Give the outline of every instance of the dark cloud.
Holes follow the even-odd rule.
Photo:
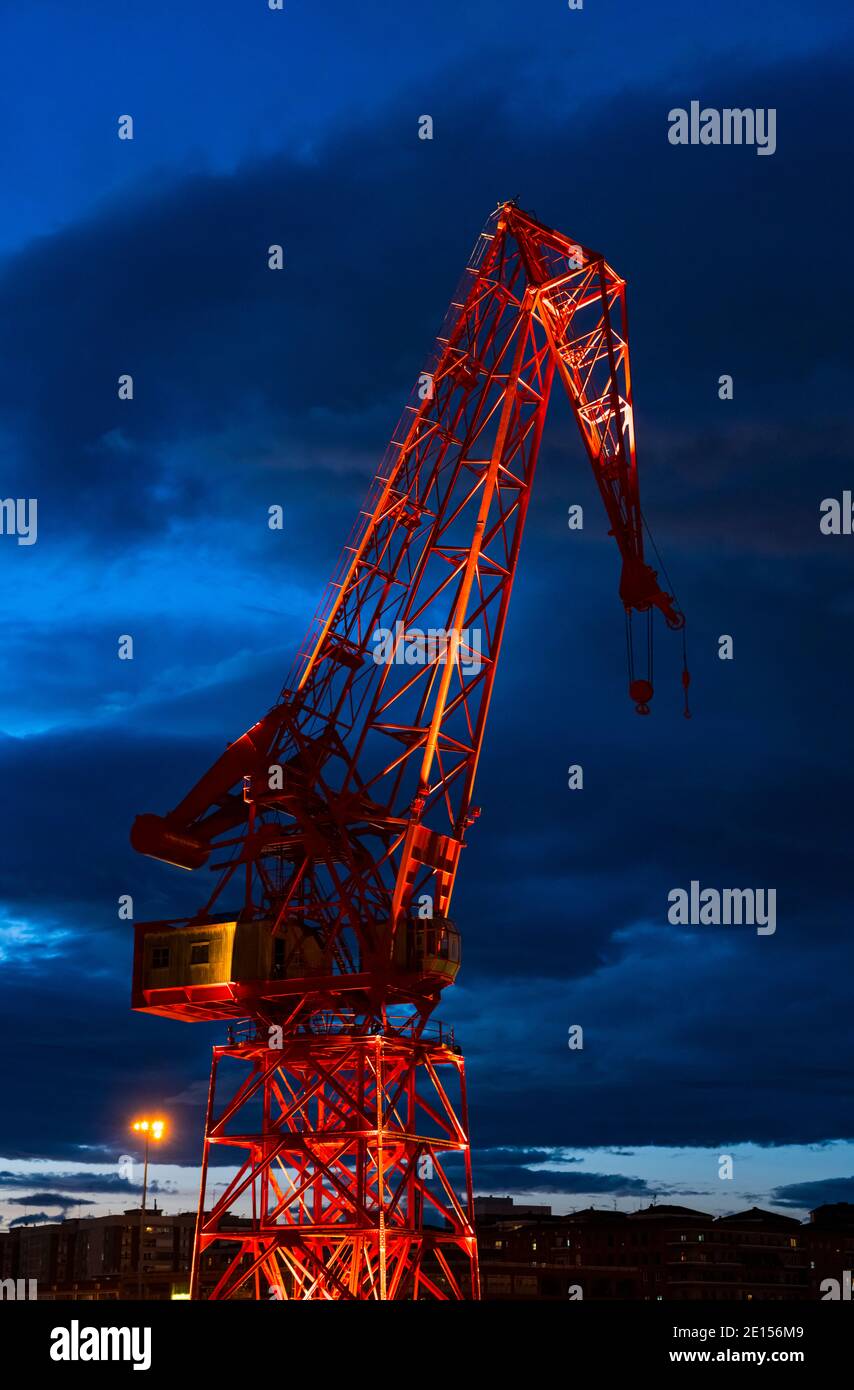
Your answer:
[[[53,1208],[59,1208],[63,1211],[67,1211],[79,1206],[94,1205],[92,1201],[78,1196],[69,1197],[61,1193],[45,1192],[38,1192],[25,1197],[11,1198],[4,1198],[7,1205],[28,1207],[37,1204]]]
[[[60,1185],[67,1192],[86,1192],[107,1194],[130,1193],[142,1190],[142,1182],[135,1183],[118,1173],[79,1172],[75,1173],[55,1171],[38,1173],[39,1180]],[[0,1173],[0,1188],[31,1188],[33,1184],[33,1174],[4,1171]],[[25,1198],[3,1198],[9,1205],[31,1204],[36,1201],[46,1205],[60,1205],[50,1200],[52,1193],[42,1192]],[[166,1192],[169,1188],[153,1179],[149,1181],[149,1191]],[[77,1197],[72,1201],[60,1194],[53,1194],[60,1196],[60,1200],[70,1205],[86,1204],[85,1199]]]
[[[473,1130],[480,1145],[548,1145],[815,1141],[854,1134],[845,1060],[852,1051],[848,865],[843,828],[850,801],[851,600],[846,538],[819,539],[817,502],[845,486],[851,455],[850,415],[841,392],[853,352],[841,301],[849,279],[846,161],[849,48],[765,67],[710,64],[702,74],[705,100],[729,102],[735,89],[779,110],[779,152],[766,160],[747,150],[674,150],[666,144],[666,109],[682,103],[691,73],[574,109],[568,97],[537,113],[536,139],[520,108],[538,80],[507,53],[467,84],[445,83],[440,127],[455,134],[427,151],[411,139],[411,97],[305,154],[286,153],[221,172],[154,177],[9,259],[0,277],[4,491],[42,498],[39,546],[0,553],[10,610],[0,654],[7,704],[22,712],[24,734],[0,740],[5,805],[0,900],[10,920],[0,1041],[7,1067],[0,1152],[72,1161],[91,1140],[101,1156],[125,1152],[130,1108],[187,1093],[206,1073],[214,1030],[129,1015],[130,929],[116,917],[117,896],[132,891],[138,918],[180,915],[205,900],[208,883],[132,856],[126,834],[137,810],[168,810],[225,745],[270,705],[486,212],[508,193],[606,255],[629,280],[637,418],[645,502],[690,620],[695,720],[679,719],[678,650],[659,643],[654,717],[638,722],[626,701],[615,559],[564,403],[554,400],[478,779],[485,814],[471,833],[453,906],[466,943],[462,984],[444,1003],[470,1059]],[[690,882],[777,886],[780,922],[774,939],[666,929],[666,893]],[[561,1191],[597,1191],[581,1173],[527,1174],[524,1158],[492,1153],[477,1185],[559,1181]],[[182,1102],[168,1158],[188,1163],[199,1155],[199,1108]],[[275,549],[262,520],[269,501],[287,505],[286,544]],[[114,641],[130,623],[138,645],[134,666],[118,670]],[[583,538],[567,539],[565,506],[580,499],[588,517]],[[118,371],[135,374],[133,405],[115,399]],[[584,763],[584,793],[566,791],[566,765]],[[265,269],[269,243],[285,246],[286,271]],[[734,632],[736,661],[717,660],[717,637]],[[566,1030],[584,1024],[585,1053],[568,1053]],[[719,373],[735,375],[734,402],[717,401]],[[816,287],[815,265],[833,266],[833,285]],[[805,216],[804,188],[821,211],[820,226]]]
[[[655,1193],[661,1189],[648,1185],[647,1180],[619,1175],[590,1172],[572,1173],[547,1168],[530,1173],[511,1166],[502,1167],[497,1165],[484,1171],[479,1165],[476,1170],[475,1190],[479,1193],[537,1193],[609,1195],[616,1197],[628,1197]]]
[[[480,1194],[501,1194],[538,1193],[607,1195],[625,1197],[654,1193],[660,1190],[640,1178],[623,1175],[571,1170],[551,1166],[555,1156],[548,1150],[497,1148],[477,1151],[472,1157],[475,1176],[475,1191]],[[575,1164],[582,1162],[577,1157],[561,1161]]]
[[[854,1204],[854,1176],[791,1183],[777,1188],[771,1196],[776,1205],[812,1210],[823,1204],[845,1203]]]
[[[719,510],[721,531],[748,530],[743,505],[749,484],[766,492],[755,541],[796,524],[798,496],[781,487],[810,462],[840,455],[841,410],[816,428],[804,394],[803,327],[815,312],[811,276],[792,274],[792,205],[807,166],[812,187],[823,187],[822,254],[843,261],[846,189],[834,174],[845,154],[848,54],[841,51],[807,63],[789,61],[764,70],[714,66],[704,74],[708,100],[737,81],[779,108],[780,146],[772,160],[745,151],[671,148],[666,141],[666,111],[680,92],[634,87],[583,116],[558,103],[533,142],[500,80],[515,64],[507,52],[462,87],[450,80],[442,124],[456,133],[435,159],[412,137],[409,98],[401,98],[359,129],[359,160],[354,160],[350,130],[328,138],[309,163],[290,151],[222,173],[152,179],[7,260],[0,284],[0,314],[7,366],[0,388],[0,416],[12,441],[7,475],[44,494],[43,535],[56,544],[68,530],[70,502],[75,533],[105,550],[169,532],[177,518],[212,516],[235,504],[247,515],[269,498],[274,478],[303,514],[329,495],[330,473],[345,477],[340,509],[352,508],[425,355],[468,250],[489,210],[524,175],[525,203],[606,253],[631,278],[640,421],[657,449],[656,515],[674,491],[681,504],[664,508],[670,533],[684,525],[687,544],[714,534],[710,508]],[[827,315],[806,368],[816,381],[851,364],[851,346],[842,315]],[[587,172],[605,167],[621,199],[578,199]],[[717,400],[717,376],[725,370],[737,377],[736,400],[724,409]],[[751,424],[773,390],[787,422]],[[125,370],[136,378],[133,403],[118,401],[115,380]],[[294,528],[295,560],[309,560],[311,530]],[[275,241],[285,248],[285,271],[267,270],[267,246]],[[566,185],[554,177],[560,167],[575,171]],[[401,296],[407,305],[405,331],[399,330]]]

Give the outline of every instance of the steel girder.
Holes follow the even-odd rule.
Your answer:
[[[463,1058],[446,1037],[372,1035],[368,1031],[289,1036],[278,1049],[275,1036],[260,1032],[214,1049],[192,1284],[194,1298],[207,1289],[211,1299],[472,1299],[479,1295]],[[224,1160],[236,1165],[219,1198],[213,1181]],[[214,1283],[208,1269],[213,1246],[227,1252]],[[240,1219],[234,1209],[250,1205],[251,1217]],[[235,1085],[224,1075],[230,1066],[237,1073]]]

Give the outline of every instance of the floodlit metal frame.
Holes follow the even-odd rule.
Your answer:
[[[199,868],[216,852],[217,886],[194,923],[223,908],[270,921],[273,935],[312,940],[323,963],[312,973],[253,1000],[238,992],[235,1005],[259,1025],[284,1028],[286,1057],[270,1060],[250,1041],[241,1055],[271,1104],[281,1075],[306,1052],[304,1029],[326,1012],[353,1018],[353,1043],[363,1029],[380,1030],[382,1064],[401,1077],[403,1041],[389,1011],[408,1008],[406,1027],[418,1037],[439,998],[441,985],[406,966],[399,939],[425,909],[448,915],[461,849],[479,809],[473,804],[474,784],[554,374],[566,390],[622,562],[620,596],[628,613],[659,609],[672,628],[684,621],[645,559],[638,486],[624,282],[602,258],[506,202],[489,219],[371,487],[371,491],[276,705],[226,751],[169,816],[139,816],[131,838],[137,849],[186,868]],[[365,1148],[360,1174],[346,1180],[315,1170],[312,1202],[300,1200],[298,1230],[271,1235],[264,1223],[273,1208],[282,1226],[286,1188],[270,1196],[270,1134],[264,1126],[248,1140],[244,1186],[258,1202],[258,1234],[244,1240],[238,1269],[217,1288],[217,1298],[246,1288],[250,1267],[257,1287],[283,1268],[297,1296],[440,1296],[441,1282],[420,1272],[429,1246],[438,1259],[443,1242],[418,1225],[423,1212],[403,1168],[393,1167],[409,1206],[404,1226],[386,1225],[389,1275],[375,1248],[384,1203],[365,1195],[384,1162]],[[460,1296],[476,1296],[467,1123],[456,1120],[468,1197],[445,1212],[455,1250],[470,1250],[470,1274],[445,1283]],[[238,1190],[229,1188],[199,1225],[196,1260],[214,1239],[233,1239],[225,1227]],[[364,1149],[369,1063],[362,1079],[338,1099],[346,1132],[358,1131]],[[294,1123],[329,1070],[290,1077]],[[190,985],[174,1016],[221,1017]],[[415,1050],[406,1066],[407,1086],[431,1065]],[[339,1236],[311,1214],[332,1204]],[[204,1148],[225,1142],[210,1111]],[[135,1006],[157,1008],[155,995],[135,986]],[[389,1153],[393,1135],[379,1124],[375,1142]],[[411,1164],[416,1149],[403,1145],[400,1164]],[[289,1162],[302,1174],[292,1139]]]
[[[478,1297],[477,1251],[473,1219],[464,1064],[452,1041],[421,1036],[383,1037],[366,1033],[334,1032],[289,1038],[280,1049],[271,1048],[265,1034],[214,1049],[191,1293],[197,1298],[205,1255],[214,1243],[228,1243],[228,1259],[210,1298],[347,1299],[457,1299]],[[210,1165],[224,1150],[238,1155],[238,1167],[219,1199],[209,1202]],[[220,1071],[230,1058],[245,1072],[235,1092],[227,1082],[224,1105],[216,1100]],[[237,1226],[230,1218],[235,1202],[250,1203],[252,1216]],[[247,1111],[254,1105],[258,1115],[247,1125]],[[462,1182],[467,1196],[461,1201],[455,1187]]]

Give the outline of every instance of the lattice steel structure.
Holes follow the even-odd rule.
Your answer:
[[[138,816],[131,837],[137,850],[192,870],[218,855],[216,887],[204,909],[189,921],[137,927],[134,1006],[174,1017],[251,1019],[251,1029],[214,1053],[194,1275],[214,1239],[232,1242],[235,1257],[213,1296],[360,1298],[478,1297],[463,1061],[447,1037],[431,1038],[429,1016],[458,968],[460,939],[449,914],[459,855],[475,818],[474,783],[554,373],[566,389],[622,561],[619,592],[627,613],[660,610],[672,628],[684,621],[645,558],[637,477],[624,282],[603,259],[506,202],[489,219],[286,684],[273,708],[226,751],[169,816]],[[240,1150],[240,1172],[217,1201],[208,1202],[208,1164],[216,1146]],[[215,1078],[225,1060],[242,1064],[244,1079],[222,1104]],[[200,952],[215,936],[220,964],[203,976]],[[646,713],[652,682],[632,679],[629,693]],[[179,970],[162,965],[183,932],[188,947]],[[233,1225],[236,1203],[251,1209],[250,1228]],[[455,1077],[456,1099],[440,1080],[444,1072]]]
[[[453,1178],[463,1179],[467,1195],[471,1189],[463,1060],[451,1039],[431,1028],[382,1035],[347,1031],[289,1036],[281,1049],[271,1048],[267,1037],[234,1038],[227,1046],[215,1047],[201,1186],[207,1188],[209,1162],[226,1146],[242,1155],[237,1173],[210,1212],[200,1211],[193,1293],[198,1296],[200,1266],[211,1245],[226,1238],[235,1252],[211,1293],[212,1298],[231,1298],[248,1289],[258,1298],[476,1298],[478,1293],[476,1247],[468,1200],[458,1197]],[[246,1075],[220,1115],[212,1109],[219,1068],[230,1058],[240,1063]],[[228,1227],[223,1218],[244,1193],[252,1199],[251,1229]],[[462,1157],[461,1171],[454,1176],[446,1171],[448,1154]],[[246,1113],[254,1100],[262,1118],[246,1125]]]

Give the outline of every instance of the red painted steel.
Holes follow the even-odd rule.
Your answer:
[[[234,1252],[211,1298],[475,1299],[478,1295],[477,1252],[473,1216],[463,1060],[450,1037],[416,1029],[379,1036],[338,1017],[328,1032],[289,1033],[276,1048],[265,1030],[215,1048],[206,1131],[192,1291],[196,1297],[207,1250],[216,1241],[227,1240]],[[240,1159],[235,1174],[217,1199],[210,1164],[222,1161],[223,1153]],[[225,1084],[225,1105],[217,1102],[221,1070],[230,1061],[237,1063],[239,1085]],[[229,1224],[230,1212],[241,1197],[251,1199],[251,1219],[241,1226]],[[462,1203],[455,1189],[461,1184],[467,1193]]]
[[[464,1087],[463,1061],[455,1051],[427,1046],[427,1020],[457,969],[450,906],[460,852],[475,818],[474,783],[554,373],[566,390],[622,562],[619,592],[627,613],[660,610],[671,628],[684,619],[646,561],[638,488],[624,282],[604,260],[506,202],[489,219],[279,700],[265,716],[226,751],[171,814],[138,816],[131,841],[142,852],[191,870],[216,857],[217,882],[209,902],[187,927],[215,921],[228,897],[232,918],[267,923],[277,947],[277,974],[264,981],[228,978],[214,985],[181,980],[159,989],[144,972],[144,934],[173,924],[140,925],[134,973],[134,1007],[182,1018],[250,1017],[251,1037],[216,1050],[205,1142],[205,1175],[213,1147],[227,1143],[212,1085],[224,1058],[240,1061],[249,1073],[223,1112],[231,1119],[260,1097],[260,1116],[243,1133],[243,1175],[204,1213],[207,1176],[203,1179],[195,1272],[214,1238],[236,1242],[236,1263],[214,1294],[301,1297],[477,1297],[466,1114],[442,1091],[419,1112],[415,1092],[437,1086],[440,1065],[450,1065]],[[459,1203],[440,1163],[451,1141],[466,1198]],[[427,1141],[415,1125],[416,1111],[447,1126],[446,1140]],[[252,1231],[237,1238],[228,1224],[238,1201],[252,1209]],[[416,1173],[425,1156],[441,1173],[428,1193]],[[629,691],[645,713],[652,683],[633,679]],[[266,1046],[269,1028],[283,1029],[280,1053]],[[406,1101],[406,1121],[389,1102],[390,1088]],[[440,1230],[426,1224],[428,1207],[446,1223]]]

